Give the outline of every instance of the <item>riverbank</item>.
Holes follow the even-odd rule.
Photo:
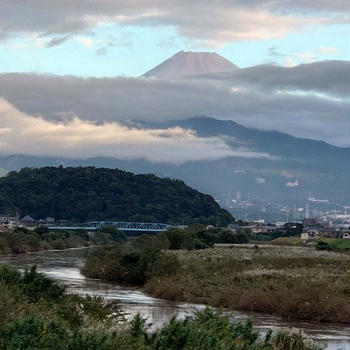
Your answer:
[[[219,247],[207,249],[187,251],[187,250],[167,251],[161,261],[145,272],[144,287],[152,296],[171,300],[205,304],[218,307],[275,314],[292,319],[330,322],[349,323],[350,314],[348,278],[350,270],[350,255],[325,251],[318,251],[312,248],[275,246],[237,246],[229,248]],[[114,253],[109,250],[105,255],[100,249],[98,257],[90,257],[82,272],[89,277],[97,277],[118,282],[127,272],[124,266],[123,274],[120,273],[120,262]]]

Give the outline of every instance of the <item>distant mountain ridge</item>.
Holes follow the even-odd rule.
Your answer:
[[[158,163],[150,162],[144,159],[130,160],[124,160],[112,158],[98,157],[87,159],[69,159],[61,157],[39,157],[19,155],[5,156],[0,156],[0,167],[10,170],[16,170],[26,166],[33,166],[37,167],[49,165],[56,166],[62,164],[66,166],[89,166],[117,168],[138,173],[153,173],[159,176],[181,179],[191,186],[205,193],[209,193],[219,199],[226,197],[233,196],[239,191],[245,196],[259,200],[274,201],[304,206],[307,197],[310,191],[320,198],[324,198],[345,205],[349,202],[350,191],[349,184],[350,162],[350,148],[335,147],[322,141],[298,138],[276,131],[264,131],[245,127],[235,122],[205,117],[200,117],[161,123],[143,123],[139,127],[148,128],[166,128],[176,126],[193,130],[201,137],[221,137],[233,149],[243,146],[250,150],[268,153],[279,158],[269,159],[234,157],[229,157],[208,161],[193,161],[182,164]],[[297,181],[297,186],[289,186]]]
[[[142,77],[150,78],[150,77],[162,79],[172,79],[210,73],[218,73],[231,72],[239,68],[228,60],[216,53],[204,52],[190,52],[180,51],[155,67],[142,75]]]

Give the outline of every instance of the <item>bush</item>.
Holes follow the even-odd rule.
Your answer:
[[[45,320],[40,316],[31,316],[26,318],[17,320],[7,325],[0,333],[0,349],[22,349],[24,350],[28,349],[67,349],[67,330],[62,323],[54,319],[49,321]]]
[[[1,265],[0,268],[0,282],[5,283],[3,284],[14,286],[18,286],[21,282],[22,278],[21,274],[17,269],[12,267],[8,265]]]
[[[207,231],[204,225],[196,224],[197,225],[192,225],[187,228],[183,229],[172,228],[163,233],[169,242],[169,249],[175,249],[173,250],[184,249],[190,250],[199,249],[204,249],[212,246],[215,240],[215,236]]]
[[[41,236],[45,234],[49,233],[49,230],[47,226],[39,225],[41,226],[37,226],[34,230],[34,232],[40,235]]]
[[[45,319],[41,316],[30,316],[23,319],[16,320],[5,327],[0,333],[0,348],[6,350],[18,349],[29,350],[51,350],[55,349],[60,350],[113,350],[112,338],[111,334],[100,332],[89,333],[81,331],[71,333],[68,327],[60,319]]]
[[[161,234],[155,235],[143,235],[135,239],[134,243],[135,249],[136,249],[140,251],[150,250],[157,250],[161,251],[169,248],[170,247],[170,243],[166,235],[167,234],[162,233]]]
[[[258,332],[254,330],[251,322],[239,323],[233,324],[228,317],[207,308],[201,311],[197,311],[194,315],[181,320],[173,318],[169,323],[154,333],[150,339],[151,349],[164,350],[193,349],[198,350],[221,349],[250,350],[315,350],[321,348],[307,341],[300,333],[283,332],[272,335],[270,331],[263,339],[259,336]]]
[[[249,236],[243,231],[238,231],[237,233],[233,233],[227,230],[225,230],[218,234],[216,241],[216,243],[238,244],[243,243],[248,243],[249,241]]]
[[[318,241],[316,245],[316,249],[321,250],[332,250],[332,247],[326,242],[322,241]]]
[[[105,233],[109,239],[115,242],[122,242],[126,240],[126,236],[123,232],[118,230],[116,227],[108,225],[105,225],[98,229],[97,232]]]
[[[0,282],[1,282],[8,286],[18,288],[25,297],[27,297],[30,302],[36,302],[42,298],[46,300],[56,300],[62,297],[65,287],[59,284],[53,280],[40,273],[36,272],[36,266],[34,266],[29,270],[27,270],[22,274],[16,269],[6,265],[2,265],[0,269]]]
[[[86,277],[100,278],[121,283],[133,284],[138,285],[143,285],[146,281],[154,275],[167,275],[175,272],[179,264],[176,257],[154,249],[145,249],[141,251],[131,250],[125,250],[119,246],[114,247],[100,248],[89,254],[84,266],[81,271]]]
[[[173,229],[170,229],[165,233],[168,240],[170,244],[169,249],[181,249],[184,247],[185,237],[184,231],[179,229],[171,228]]]
[[[14,229],[14,233],[29,233],[29,230],[25,227],[17,227]]]

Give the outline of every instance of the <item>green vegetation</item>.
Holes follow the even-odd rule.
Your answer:
[[[243,232],[233,234],[229,231],[224,231],[217,229],[207,230],[205,226],[197,224],[184,229],[172,229],[157,235],[144,235],[139,237],[131,238],[123,244],[97,248],[89,251],[85,265],[82,270],[83,275],[92,278],[99,278],[120,283],[139,285],[143,285],[152,277],[166,276],[176,274],[180,265],[176,257],[165,253],[165,249],[176,250],[185,249],[190,250],[203,249],[214,246],[214,243],[247,243],[249,239]]]
[[[17,211],[21,216],[29,214],[36,219],[50,217],[78,222],[82,222],[90,220],[104,220],[137,221],[175,223],[188,223],[195,222],[217,224],[225,226],[234,219],[227,211],[220,208],[212,197],[201,193],[191,188],[181,181],[160,178],[154,175],[136,175],[121,170],[89,167],[61,167],[25,168],[17,172],[11,172],[6,176],[0,179],[0,212],[15,214]]]
[[[172,228],[163,233],[160,234],[155,238],[160,239],[164,239],[168,240],[169,244],[166,248],[173,250],[182,249],[186,249],[190,250],[197,249],[203,249],[213,247],[215,243],[249,243],[249,234],[242,229],[235,233],[229,230],[216,228],[211,228],[207,229],[205,225],[197,224],[195,225],[191,225],[184,229]]]
[[[350,319],[350,311],[348,279],[350,271],[350,255],[316,250],[314,248],[254,245],[256,246],[236,246],[195,250],[162,250],[146,269],[136,284],[143,284],[147,292],[154,296],[166,299],[208,304],[213,306],[278,314],[284,317],[329,322],[339,322],[348,323]],[[125,252],[120,248],[100,249],[89,256],[83,269],[83,273],[88,276],[121,282],[135,282],[126,280],[123,276],[128,274],[129,261],[123,262]],[[136,265],[129,270],[137,272],[136,266],[143,266],[141,262],[150,259],[149,252],[137,250],[138,258]],[[154,236],[153,247],[157,240]],[[162,247],[166,248],[166,240]]]
[[[142,285],[151,277],[175,274],[179,266],[176,256],[168,256],[156,249],[132,250],[128,250],[118,246],[103,248],[96,248],[88,257],[87,262],[82,269],[82,273],[88,277],[95,278],[101,278],[106,280],[135,285]]]
[[[227,350],[231,349],[240,350],[317,350],[321,349],[306,339],[299,333],[288,331],[282,331],[275,334],[269,333],[264,337],[260,337],[251,322],[233,324],[228,317],[208,309],[202,310],[182,320],[173,319],[158,330],[151,331],[145,320],[139,314],[127,322],[120,306],[116,301],[106,301],[99,297],[68,295],[64,293],[64,288],[50,279],[36,271],[35,267],[23,274],[8,266],[0,266],[0,349],[5,350],[143,350],[201,350],[218,349]]]
[[[320,250],[340,251],[350,251],[350,240],[346,239],[322,239],[321,241],[317,242],[316,248]]]
[[[17,232],[0,232],[0,254],[33,252],[35,251],[55,249],[61,250],[71,248],[87,246],[91,244],[98,244],[94,241],[89,239],[85,232],[48,232],[44,234],[40,234],[36,231],[31,231],[17,230]]]
[[[289,246],[302,246],[303,244],[303,243],[300,237],[279,237],[268,243],[270,243],[274,245]]]
[[[24,227],[18,227],[12,232],[0,232],[0,254],[33,252],[37,251],[54,249],[57,250],[62,250],[71,248],[75,248],[93,245],[108,245],[122,242],[127,238],[124,234],[113,227],[102,227],[90,236],[88,233],[81,230],[75,231],[56,231],[50,232],[46,226],[38,226],[33,230],[29,230]]]

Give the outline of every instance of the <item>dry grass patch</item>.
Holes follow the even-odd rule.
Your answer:
[[[180,268],[176,274],[164,277],[151,278],[146,285],[146,289],[153,295],[174,300],[206,303],[210,305],[279,314],[285,317],[319,321],[342,322],[350,322],[349,285],[350,259],[349,255],[317,250],[303,247],[265,246],[259,248],[249,247],[214,248],[192,251],[172,251],[167,254],[175,254],[180,263]]]

